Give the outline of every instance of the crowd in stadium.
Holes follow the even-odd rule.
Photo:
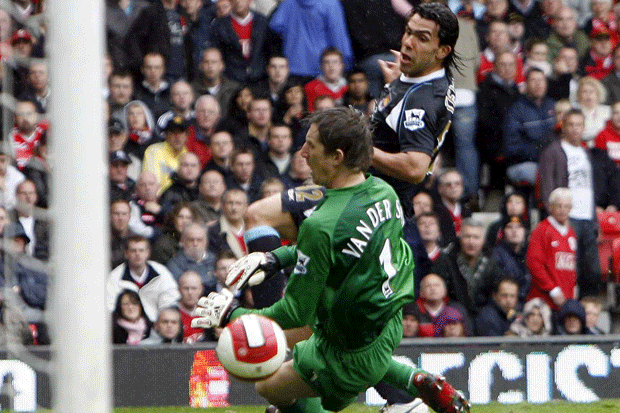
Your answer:
[[[107,49],[102,93],[105,97],[109,156],[110,270],[106,291],[115,344],[191,343],[217,340],[218,331],[191,328],[192,312],[200,296],[222,289],[228,266],[249,252],[244,237],[246,212],[252,202],[312,182],[310,167],[298,153],[308,129],[303,120],[308,113],[348,104],[370,116],[384,83],[379,60],[393,61],[411,5],[404,0],[106,0],[105,7]],[[620,207],[620,9],[609,0],[449,0],[448,5],[459,18],[460,32],[456,49],[461,69],[454,72],[456,97],[452,127],[433,174],[411,201],[426,255],[425,272],[416,279],[417,300],[404,308],[404,337],[521,336],[610,333],[615,320],[604,295],[605,285],[597,241],[600,217],[614,217]],[[40,212],[47,209],[49,196],[48,121],[46,114],[51,97],[45,47],[45,0],[13,0],[0,13],[0,41],[5,91],[17,99],[0,154],[0,232],[11,244],[2,251],[0,308],[4,324],[18,330],[24,343],[49,344],[44,313],[47,295],[50,225]],[[500,207],[501,218],[489,226],[471,216],[486,207],[484,196],[495,190],[505,195]],[[256,306],[250,289],[238,294],[244,306]]]

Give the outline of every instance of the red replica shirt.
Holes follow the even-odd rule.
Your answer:
[[[199,341],[204,337],[204,333],[202,328],[191,328],[191,322],[194,317],[179,306],[179,310],[181,314],[183,327],[183,343],[194,343]]]
[[[34,150],[38,145],[41,138],[46,132],[48,125],[45,123],[41,123],[36,126],[34,131],[28,136],[24,135],[18,131],[15,126],[9,135],[9,140],[12,144],[18,168],[21,169],[25,166],[29,158],[34,154]]]
[[[531,274],[532,284],[527,300],[532,298],[539,297],[546,301],[552,309],[558,310],[550,295],[551,290],[557,287],[561,289],[566,299],[574,298],[574,291],[576,284],[576,259],[577,239],[574,231],[568,224],[563,230],[552,217],[548,217],[535,228],[531,235],[526,257],[526,264]]]
[[[620,132],[617,131],[609,120],[605,129],[599,133],[595,141],[595,147],[601,149],[605,150],[609,156],[614,162],[616,165],[620,165]]]

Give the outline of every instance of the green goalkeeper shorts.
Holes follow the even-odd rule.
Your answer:
[[[355,350],[346,350],[329,342],[318,333],[311,336],[308,340],[297,343],[293,351],[294,368],[315,391],[320,395],[323,407],[327,410],[334,411],[339,411],[355,401],[358,395],[381,380],[387,371],[394,350],[402,340],[402,314],[399,312],[388,322],[380,335],[374,342]]]

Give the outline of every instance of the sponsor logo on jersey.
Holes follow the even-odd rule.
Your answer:
[[[377,107],[376,105],[375,111],[378,112],[382,110],[387,107],[387,106],[391,101],[391,94],[388,89],[388,92],[384,98],[378,102]]]
[[[404,127],[410,131],[414,131],[425,127],[425,122],[422,120],[425,114],[425,110],[421,109],[411,109],[409,110],[405,110],[405,119],[403,123]]]
[[[300,274],[306,274],[307,272],[307,265],[310,260],[310,257],[304,254],[299,250],[297,250],[298,257],[294,270],[295,273]]]
[[[555,257],[555,266],[557,270],[565,270],[574,271],[576,267],[575,264],[575,254],[571,253],[563,252],[556,252]]]

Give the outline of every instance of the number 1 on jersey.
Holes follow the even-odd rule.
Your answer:
[[[391,287],[389,282],[393,277],[397,275],[397,271],[394,267],[392,261],[392,255],[390,239],[386,239],[383,247],[379,257],[380,264],[381,264],[387,276],[387,278],[382,285],[382,293],[384,294],[385,298],[389,298],[394,292]]]

